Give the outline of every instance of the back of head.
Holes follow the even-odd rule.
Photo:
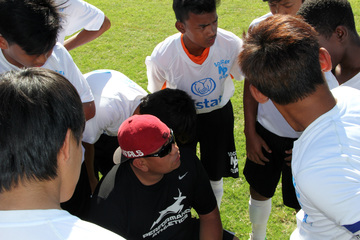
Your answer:
[[[155,92],[144,97],[141,102],[140,107],[140,114],[149,114],[153,115],[157,117],[173,130],[175,135],[178,142],[184,144],[193,141],[195,137],[196,129],[196,112],[194,104],[194,100],[185,92],[181,90],[177,89],[170,89],[166,88],[166,89]]]
[[[29,55],[38,55],[43,54],[51,50],[56,43],[57,34],[60,27],[60,17],[56,7],[52,0],[0,0],[0,34],[6,39],[9,44],[17,44]]]
[[[74,138],[80,143],[85,121],[81,100],[76,90],[69,81],[61,75],[50,70],[39,68],[27,68],[29,69],[7,72],[0,76],[0,102],[5,104],[0,104],[0,192],[10,190],[17,186],[19,182],[28,181],[44,181],[54,179],[57,175],[57,155],[64,142],[68,128],[72,131]]]
[[[189,18],[189,14],[190,12],[196,14],[210,13],[215,11],[217,6],[220,4],[220,0],[174,0],[173,3],[173,10],[174,10],[177,21],[183,22],[187,20]]]
[[[346,0],[306,0],[302,6],[297,13],[304,18],[306,22],[313,26],[320,34],[328,38],[335,32],[336,27],[340,26],[344,26],[351,32],[357,34],[355,26],[354,17],[350,3]]]
[[[253,85],[262,93],[278,104],[286,104],[293,103],[304,98],[314,92],[317,86],[324,83],[323,77],[319,61],[319,45],[317,39],[317,32],[308,24],[299,18],[288,15],[277,14],[268,18],[250,30],[244,41],[244,49],[239,56],[239,63],[243,72],[248,80]]]

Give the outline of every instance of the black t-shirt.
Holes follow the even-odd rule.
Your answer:
[[[214,210],[217,204],[206,173],[199,160],[193,152],[185,147],[180,149],[181,163],[178,169],[164,175],[161,181],[151,186],[146,186],[141,183],[133,172],[128,162],[116,166],[108,173],[99,186],[93,198],[89,220],[110,230],[128,239],[193,239],[194,234],[198,240],[198,227],[195,227],[191,218],[191,208],[194,208],[199,215],[207,214]]]

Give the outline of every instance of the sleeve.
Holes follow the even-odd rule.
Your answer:
[[[161,67],[159,63],[156,61],[156,57],[154,56],[154,52],[155,54],[157,48],[156,47],[152,55],[147,57],[146,58],[145,62],[147,69],[148,84],[147,89],[152,93],[156,91],[161,90],[167,80],[166,77],[166,72],[163,67]]]
[[[212,189],[210,183],[208,176],[199,159],[194,159],[195,166],[197,173],[197,182],[194,193],[194,200],[193,207],[199,215],[207,214],[213,211],[217,205],[216,199]]]
[[[71,56],[67,50],[62,46],[61,45],[63,53],[62,58],[62,59],[58,60],[62,62],[62,64],[66,64],[65,69],[66,69],[64,75],[73,85],[76,88],[83,103],[94,101],[94,98],[91,90],[86,80],[73,60]]]
[[[66,6],[64,9],[64,16],[66,19],[66,23],[64,27],[65,35],[68,36],[82,29],[85,29],[89,31],[96,31],[100,29],[104,21],[105,15],[101,10],[94,6],[82,0],[70,0],[66,2]]]
[[[334,222],[338,225],[341,225],[354,234],[360,234],[360,175],[358,171],[353,171],[355,170],[329,166],[308,170],[298,175],[296,180],[297,186],[300,190],[311,203],[316,208],[330,220]]]
[[[233,52],[237,53],[234,57],[234,63],[232,67],[231,68],[230,72],[234,79],[239,80],[237,81],[241,81],[244,79],[244,75],[241,70],[240,66],[238,63],[238,56],[243,49],[243,43],[242,39],[241,39],[234,34],[234,38],[236,43],[234,47],[237,50]]]

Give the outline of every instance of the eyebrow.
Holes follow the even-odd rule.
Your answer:
[[[214,23],[218,21],[218,15],[215,20],[211,23],[207,24],[199,24],[200,27],[206,27],[213,23]]]

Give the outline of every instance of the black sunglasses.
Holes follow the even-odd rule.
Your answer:
[[[168,143],[161,148],[158,152],[144,156],[143,157],[143,158],[148,157],[160,157],[160,158],[164,157],[170,153],[172,149],[172,144],[176,143],[175,142],[175,138],[173,134],[173,132],[170,128],[170,139]]]

